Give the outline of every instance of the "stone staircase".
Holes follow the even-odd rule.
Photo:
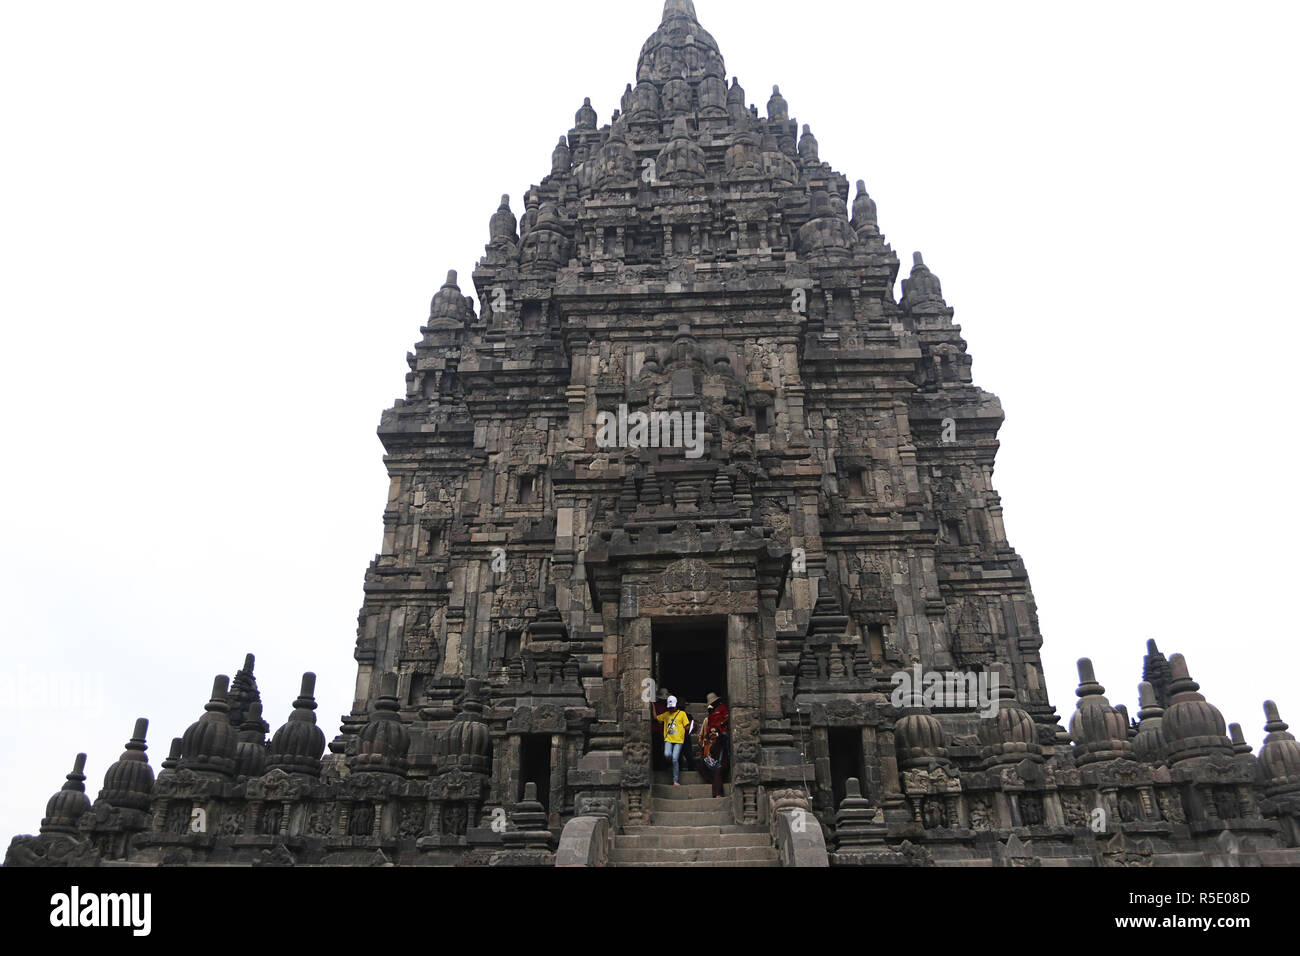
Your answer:
[[[775,867],[781,864],[766,825],[735,825],[731,807],[731,784],[724,784],[724,797],[712,798],[710,785],[693,782],[673,787],[670,773],[656,772],[649,803],[650,825],[626,826],[615,838],[609,866],[638,866]],[[688,774],[683,769],[682,780],[688,780]]]

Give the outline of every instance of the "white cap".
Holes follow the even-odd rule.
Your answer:
[[[678,702],[676,696],[669,696],[667,699],[667,708],[675,708]]]

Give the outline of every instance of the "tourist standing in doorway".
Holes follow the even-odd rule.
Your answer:
[[[679,764],[682,749],[688,733],[691,721],[686,713],[678,708],[677,698],[671,695],[667,700],[667,711],[656,715],[656,720],[663,724],[664,748],[664,757],[672,762],[673,786],[680,786],[679,777],[680,773]]]
[[[712,796],[716,798],[723,795],[722,775],[727,762],[729,742],[729,711],[726,704],[714,693],[708,693],[707,698],[708,715],[700,729],[700,771],[712,785]]]

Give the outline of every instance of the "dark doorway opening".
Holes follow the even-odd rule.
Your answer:
[[[680,706],[696,724],[688,738],[689,754],[683,756],[682,769],[700,768],[698,734],[707,715],[706,698],[712,692],[729,705],[727,682],[726,617],[707,617],[677,621],[655,622],[652,628],[652,674],[658,694],[665,690],[677,698]],[[654,745],[653,766],[665,771],[670,765],[663,755],[663,738],[660,725],[656,722],[652,735]]]
[[[837,809],[846,794],[845,782],[850,778],[855,777],[863,784],[864,769],[862,759],[862,731],[858,728],[829,728],[828,733],[829,760],[834,804]]]
[[[707,694],[714,693],[730,704],[727,694],[726,618],[695,619],[683,622],[655,622],[652,631],[652,672],[657,688],[665,688],[683,704],[700,704],[700,713],[691,712],[690,716],[698,720],[703,719],[703,707]]]
[[[551,765],[551,736],[544,734],[530,734],[521,736],[520,751],[520,771],[518,799],[523,798],[525,788],[528,783],[535,783],[538,800],[549,813]]]

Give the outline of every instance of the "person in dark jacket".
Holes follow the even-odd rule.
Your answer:
[[[729,711],[726,704],[715,693],[708,693],[707,698],[708,715],[700,726],[699,737],[701,759],[699,763],[700,772],[712,785],[712,794],[715,798],[723,795],[723,773],[729,762]]]

